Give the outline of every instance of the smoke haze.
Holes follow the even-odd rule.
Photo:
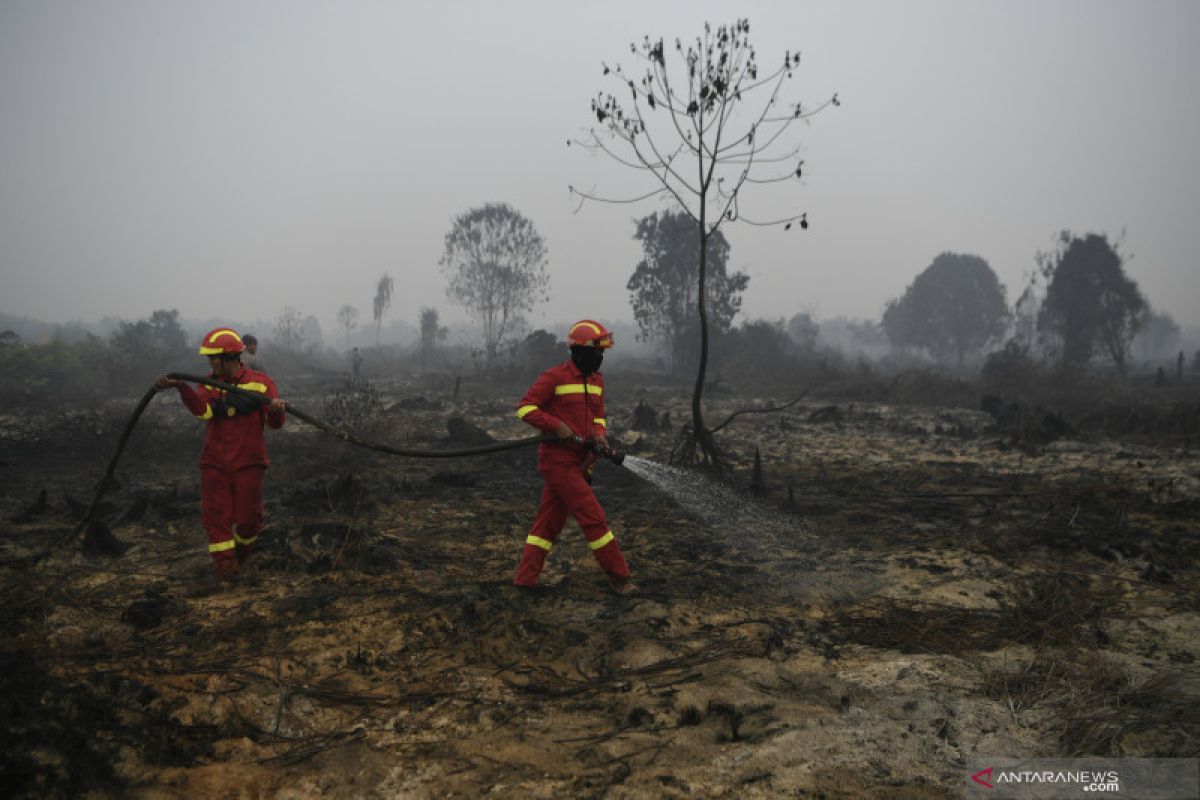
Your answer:
[[[972,253],[987,259],[1015,299],[1037,251],[1050,249],[1059,229],[1123,235],[1129,270],[1152,304],[1185,324],[1200,322],[1200,278],[1189,238],[1200,206],[1200,157],[1193,141],[1200,126],[1200,5],[1190,2],[825,2],[515,3],[137,2],[73,3],[52,1],[0,4],[0,310],[54,321],[144,316],[155,308],[177,308],[187,318],[269,319],[286,305],[317,316],[331,333],[338,307],[353,303],[368,322],[375,282],[386,271],[397,283],[390,319],[416,320],[420,306],[437,306],[448,323],[467,318],[447,301],[437,262],[454,215],[488,201],[507,201],[533,221],[550,248],[551,299],[529,317],[532,325],[586,316],[630,320],[626,283],[640,255],[632,222],[664,204],[576,207],[567,185],[618,195],[646,192],[649,178],[565,144],[594,122],[588,103],[603,88],[600,61],[634,67],[628,45],[644,36],[689,39],[703,26],[749,17],[760,62],[773,65],[788,49],[804,54],[790,95],[811,105],[838,91],[843,104],[797,130],[806,164],[805,181],[770,199],[768,211],[809,213],[809,231],[726,227],[732,267],[751,273],[742,318],[790,316],[799,310],[871,319],[943,250]]]

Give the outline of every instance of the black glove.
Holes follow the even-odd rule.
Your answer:
[[[224,396],[211,401],[214,417],[225,418],[249,414],[257,412],[261,404],[256,400],[240,393],[229,393]]]
[[[237,415],[244,415],[257,412],[263,404],[253,397],[240,393],[230,393],[227,397],[227,401],[230,406],[234,408]]]
[[[607,443],[594,439],[588,439],[586,443],[586,449],[590,452],[601,458],[607,458],[611,456],[612,452],[611,448]]]

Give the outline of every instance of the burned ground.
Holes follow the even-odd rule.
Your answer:
[[[730,796],[957,797],[968,757],[1043,755],[1195,756],[1198,752],[1197,676],[1200,477],[1173,405],[1170,426],[1156,430],[1149,411],[1076,418],[1073,436],[1029,447],[977,410],[847,402],[814,397],[780,414],[742,416],[721,434],[742,463],[732,479],[745,486],[755,446],[762,455],[769,494],[763,500],[721,500],[716,511],[692,512],[628,470],[599,465],[596,488],[643,591],[630,599],[612,595],[572,523],[550,559],[543,593],[519,596],[508,582],[540,492],[531,450],[453,461],[405,460],[358,450],[295,422],[270,440],[266,530],[251,573],[229,591],[197,596],[195,588],[206,569],[195,466],[201,432],[172,401],[158,399],[133,439],[103,519],[124,555],[83,555],[69,537],[130,409],[39,416],[5,427],[0,654],[3,712],[0,782],[20,796],[434,796],[589,797]],[[437,446],[452,415],[464,416],[501,440],[528,435],[505,404],[451,401],[419,387],[386,387],[370,434],[411,445]],[[614,428],[628,428],[639,400],[678,421],[687,416],[682,392],[651,387],[636,392],[612,379]],[[676,434],[671,430],[624,434],[638,456],[664,461]],[[712,418],[763,400],[722,395]],[[322,407],[316,389],[292,401],[316,412]],[[1127,422],[1110,438],[1104,420]]]

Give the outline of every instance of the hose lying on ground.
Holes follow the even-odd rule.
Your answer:
[[[437,450],[427,450],[401,447],[369,441],[352,433],[336,427],[305,412],[289,403],[286,412],[351,444],[394,455],[419,458],[453,458],[473,456],[505,451],[533,445],[546,441],[547,437],[538,435],[521,439],[468,448]],[[114,483],[113,477],[115,469],[130,436],[140,417],[159,390],[152,386],[142,397],[126,425],[104,476],[97,485],[95,495],[86,513],[72,532],[72,539],[79,536],[94,520],[96,511],[103,496]],[[176,380],[207,385],[246,397],[261,405],[271,402],[265,395],[209,378],[177,373],[168,373],[167,377]]]

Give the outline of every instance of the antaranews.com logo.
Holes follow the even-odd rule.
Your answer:
[[[972,781],[989,789],[996,788],[996,784],[1038,784],[1042,785],[1055,784],[1078,786],[1085,792],[1120,792],[1119,771],[1109,770],[1101,773],[1086,771],[1071,772],[1067,771],[998,770],[990,766],[971,775]]]
[[[974,760],[968,763],[965,797],[992,800],[1006,800],[1010,798],[1044,798],[1054,800],[1058,798],[1135,797],[1141,800],[1173,800],[1177,798],[1200,798],[1200,759],[1125,759],[1103,758],[1067,759],[1006,759]]]

